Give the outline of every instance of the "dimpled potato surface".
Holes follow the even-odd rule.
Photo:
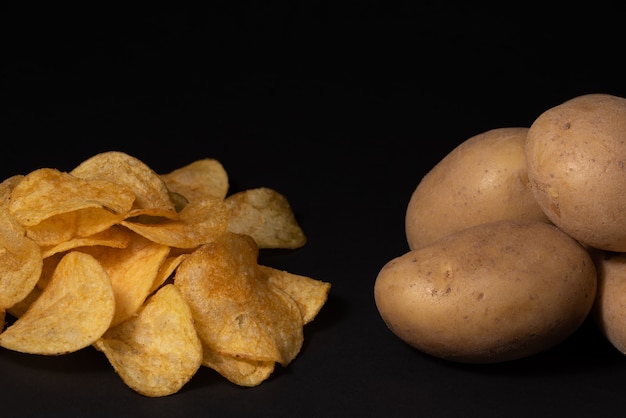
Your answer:
[[[493,129],[471,137],[455,148],[428,172],[418,184],[411,197],[406,211],[405,224],[406,236],[410,249],[418,249],[452,232],[482,223],[500,220],[528,219],[549,222],[533,196],[528,184],[524,148],[528,128],[522,127]]]
[[[532,191],[537,201],[552,222],[574,238],[589,246],[605,250],[621,252],[626,251],[626,195],[626,98],[603,94],[589,94],[576,97],[545,111],[534,121],[529,130],[525,149],[528,175]]]
[[[596,270],[590,255],[580,244],[551,224],[534,221],[496,221],[475,226],[447,236],[421,249],[411,251],[388,262],[377,275],[374,288],[375,302],[381,316],[391,331],[408,344],[430,355],[448,360],[467,363],[492,363],[512,360],[528,356],[547,349],[563,341],[581,325],[591,309],[596,292]]]

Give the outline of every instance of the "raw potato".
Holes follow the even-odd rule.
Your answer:
[[[494,129],[469,138],[450,152],[421,180],[412,195],[406,211],[405,228],[409,248],[414,250],[423,247],[444,236],[467,227],[490,221],[524,219],[550,222],[537,203],[528,186],[524,148],[528,128],[515,127]]]
[[[498,221],[477,225],[452,234],[418,250],[414,250],[390,261],[380,271],[374,286],[375,301],[380,314],[391,331],[408,344],[430,355],[453,361],[469,363],[492,363],[512,360],[528,356],[547,349],[563,341],[582,324],[590,311],[596,294],[596,270],[590,255],[580,244],[551,224],[533,221]]]
[[[590,94],[574,98],[546,111],[535,120],[529,129],[526,147],[527,169],[531,187],[538,203],[553,223],[574,238],[591,247],[618,252],[626,251],[626,218],[623,214],[626,210],[626,124],[626,99],[606,94]]]
[[[598,286],[596,298],[596,302],[593,308],[593,318],[596,324],[602,333],[612,345],[622,353],[626,355],[626,253],[597,252],[593,254],[598,276]]]

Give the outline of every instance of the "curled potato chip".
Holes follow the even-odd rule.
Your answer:
[[[50,246],[59,244],[77,238],[93,236],[121,222],[128,214],[122,214],[114,213],[103,207],[91,207],[58,214],[45,219],[35,225],[25,227],[27,236],[35,241],[41,246]]]
[[[115,311],[115,300],[109,277],[98,261],[90,255],[78,252],[70,252],[62,258],[54,271],[53,277],[39,296],[17,320],[0,335],[0,346],[12,350],[26,353],[48,355],[59,355],[76,351],[94,343],[109,327]]]
[[[103,352],[117,373],[130,388],[143,395],[150,397],[166,396],[177,392],[191,379],[201,365],[202,357],[202,345],[196,333],[190,309],[177,288],[170,284],[164,286],[146,302],[136,316],[108,330],[94,345],[99,350]]]
[[[0,184],[0,311],[4,311],[27,296],[35,286],[41,273],[43,262],[40,247],[32,240],[25,236],[25,229],[16,222],[9,212],[7,207],[12,190],[21,180],[23,176],[16,176],[7,179]]]
[[[162,178],[141,160],[122,152],[116,151],[110,151],[97,154],[82,162],[69,173],[74,176],[85,179],[95,179],[106,180],[127,187],[134,193],[135,199],[133,209],[148,211],[152,216],[160,216],[172,219],[177,219],[177,213],[173,203],[170,198],[168,190]]]
[[[275,368],[275,362],[271,361],[250,360],[217,353],[204,347],[202,365],[214,370],[231,382],[239,386],[252,387],[257,386],[264,381],[267,380]]]
[[[190,305],[198,333],[205,347],[215,352],[246,359],[276,362],[286,365],[296,357],[303,343],[302,316],[296,302],[281,290],[271,286],[265,276],[260,273],[257,262],[258,249],[253,239],[249,236],[231,233],[225,233],[213,242],[203,245],[187,256],[176,270],[173,283],[180,288],[185,299]]]
[[[236,233],[249,235],[254,238],[260,248],[276,248],[293,249],[301,247],[306,244],[306,236],[297,222],[288,200],[281,194],[271,188],[258,188],[241,191],[230,196],[225,199],[229,214],[228,231]]]
[[[135,233],[129,235],[129,244],[123,248],[117,248],[101,246],[86,247],[81,250],[88,253],[98,260],[108,274],[115,297],[115,313],[111,323],[111,327],[118,324],[136,313],[150,293],[160,268],[169,253],[169,247],[151,241]]]
[[[11,214],[20,224],[27,226],[33,226],[50,217],[61,214],[87,208],[106,208],[116,213],[126,213],[130,210],[135,199],[133,192],[125,186],[105,180],[85,180],[52,168],[42,168],[29,173],[16,185],[11,194],[11,199],[8,207]]]
[[[228,191],[229,185],[229,181],[227,173],[221,163],[217,160],[209,158],[197,160],[185,166],[176,169],[166,174],[161,175],[169,190],[177,193],[183,196],[189,201],[200,199],[206,196],[215,196],[224,199]]]
[[[311,322],[317,315],[327,300],[331,285],[330,283],[295,274],[285,271],[266,266],[258,266],[262,273],[268,278],[270,285],[274,286],[284,291],[297,302],[302,314],[304,324]]]
[[[165,220],[154,223],[147,223],[133,219],[127,219],[121,224],[152,241],[175,248],[194,248],[211,241],[225,232],[228,224],[228,214],[223,199],[211,196],[206,196],[201,199],[189,202],[180,212],[178,220]]]
[[[97,246],[102,246],[116,248],[125,248],[129,245],[131,238],[131,233],[126,229],[115,225],[107,229],[89,236],[70,239],[55,245],[45,246],[41,246],[42,257],[46,258],[54,254],[82,247]]]

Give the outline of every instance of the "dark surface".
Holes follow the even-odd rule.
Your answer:
[[[541,112],[578,94],[599,92],[626,96],[626,73],[623,63],[624,32],[616,10],[562,10],[547,16],[543,10],[409,6],[393,8],[374,2],[231,6],[223,1],[193,8],[5,7],[0,16],[2,35],[0,139],[2,148],[1,178],[46,166],[68,170],[96,152],[119,149],[139,158],[161,173],[203,157],[218,158],[229,173],[232,192],[260,186],[272,187],[287,196],[309,241],[305,247],[294,251],[262,252],[262,263],[333,283],[330,298],[314,322],[305,327],[305,345],[296,360],[256,388],[239,388],[204,368],[177,395],[152,399],[134,393],[117,377],[103,355],[91,349],[60,357],[29,356],[0,349],[0,413],[4,416],[279,416],[483,416],[617,416],[625,407],[626,358],[607,343],[589,323],[555,349],[515,362],[485,366],[458,365],[433,359],[406,346],[386,329],[373,302],[373,283],[382,265],[408,250],[404,235],[404,212],[411,193],[423,175],[452,148],[469,137],[493,128],[530,125]]]

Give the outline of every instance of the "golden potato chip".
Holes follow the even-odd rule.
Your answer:
[[[99,262],[90,255],[78,252],[71,252],[64,256],[57,266],[51,280],[41,294],[19,318],[0,335],[0,346],[8,349],[32,354],[57,355],[73,352],[93,344],[109,327],[115,311],[115,301],[110,279]]]
[[[177,248],[194,248],[211,241],[225,232],[228,224],[228,214],[223,199],[211,196],[205,196],[204,198],[190,202],[179,214],[179,220],[166,220],[154,223],[145,223],[131,218],[122,222],[123,225],[148,239],[161,244]]]
[[[249,235],[254,238],[260,248],[274,248],[293,249],[301,247],[306,244],[306,236],[297,222],[290,205],[284,196],[272,189],[266,188],[248,189],[234,194],[225,199],[229,214],[228,231],[236,233]]]
[[[128,215],[114,213],[105,208],[99,207],[94,207],[75,210],[52,216],[43,220],[35,225],[29,226],[25,226],[27,236],[35,241],[41,246],[50,246],[60,244],[72,239],[92,236],[105,230],[116,224],[118,224]]]
[[[85,180],[55,169],[47,168],[42,168],[25,175],[12,191],[9,206],[9,211],[21,225],[32,226],[52,216],[81,209],[101,207],[109,209],[116,213],[127,213],[131,208],[135,197],[132,190],[124,186],[104,180]]]
[[[317,315],[327,300],[331,285],[330,283],[317,280],[304,276],[299,275],[265,266],[259,266],[262,273],[268,278],[270,285],[274,286],[284,291],[296,301],[302,313],[304,325],[311,322]]]
[[[131,238],[131,232],[126,229],[119,226],[113,226],[105,230],[89,236],[70,239],[55,245],[45,246],[41,246],[42,257],[46,258],[54,254],[61,252],[65,252],[74,249],[86,246],[102,246],[116,248],[125,248],[129,245]]]
[[[235,385],[253,387],[268,379],[278,363],[286,367],[300,352],[303,342],[303,325],[313,320],[327,300],[331,284],[258,264],[259,248],[293,249],[303,246],[307,241],[286,198],[270,188],[251,189],[228,196],[229,178],[220,161],[206,157],[160,176],[140,160],[122,152],[114,151],[93,155],[68,173],[47,167],[0,182],[0,347],[31,354],[60,355],[91,346],[104,353],[118,375],[134,391],[153,398],[177,393],[202,365],[211,368]]]
[[[257,386],[268,378],[275,369],[275,362],[243,359],[214,352],[210,349],[204,348],[202,365],[214,370],[231,382],[240,386],[250,387]]]
[[[229,186],[229,181],[227,173],[221,163],[217,160],[209,158],[205,158],[193,162],[187,165],[174,170],[169,173],[161,175],[169,190],[177,193],[181,195],[189,201],[197,200],[206,196],[213,196],[225,199]]]
[[[133,233],[129,235],[129,242],[127,246],[120,249],[102,246],[81,248],[80,250],[90,254],[98,260],[109,276],[115,297],[116,307],[114,316],[111,322],[111,326],[116,325],[134,315],[149,295],[160,268],[169,253],[169,247],[150,241],[139,235]]]
[[[9,196],[14,188],[21,180],[22,176],[17,176],[6,179],[0,184],[0,311],[4,311],[27,296],[35,286],[41,273],[43,261],[40,248],[34,241],[25,236],[25,229],[15,221],[8,211]]]
[[[85,179],[97,179],[110,181],[126,187],[133,191],[135,198],[133,209],[150,211],[149,215],[165,217],[171,219],[177,219],[177,214],[173,203],[170,198],[168,190],[162,178],[147,165],[140,160],[125,153],[117,151],[110,151],[97,154],[82,162],[69,173],[74,176]]]
[[[136,316],[108,330],[93,346],[104,353],[116,372],[130,388],[143,395],[150,397],[166,396],[177,392],[189,381],[200,367],[202,359],[202,346],[195,330],[190,309],[177,288],[170,284],[163,287],[149,299]]]
[[[260,271],[257,263],[258,249],[253,239],[246,235],[226,233],[213,242],[203,245],[186,257],[177,269],[174,278],[174,284],[180,288],[185,299],[190,305],[198,333],[204,345],[212,351],[245,359],[277,362],[285,366],[293,360],[301,348],[303,340],[303,325],[302,316],[296,302],[281,290],[270,285],[267,279]]]

